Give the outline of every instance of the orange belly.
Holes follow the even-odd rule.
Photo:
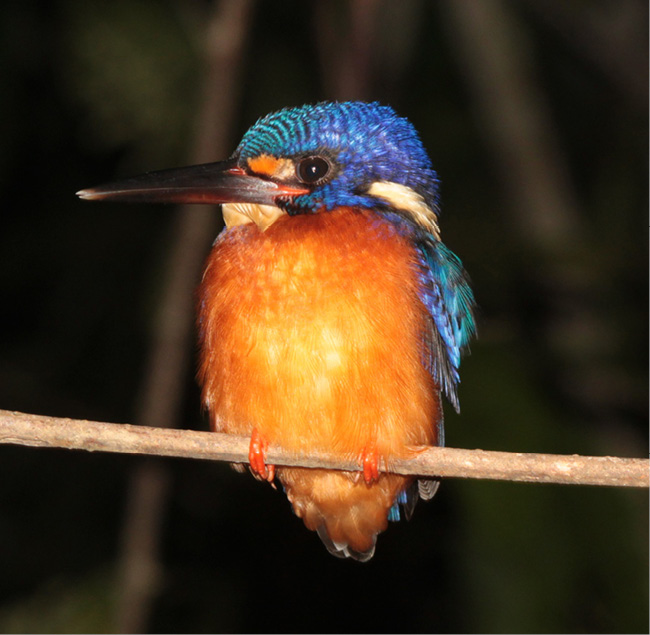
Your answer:
[[[423,364],[427,315],[417,295],[417,269],[415,249],[386,221],[371,212],[359,212],[344,208],[330,212],[281,218],[264,232],[250,224],[231,228],[220,236],[209,258],[200,291],[201,366],[199,376],[203,386],[203,398],[214,430],[246,435],[255,427],[271,444],[302,453],[315,447],[348,457],[359,457],[366,447],[374,447],[384,459],[408,454],[408,446],[436,443],[436,422],[441,415],[438,390]],[[278,473],[296,512],[312,530],[326,531],[336,545],[348,545],[354,552],[365,553],[373,547],[376,534],[385,528],[387,515],[397,493],[409,485],[412,479],[386,474],[370,487],[357,474],[283,468]]]

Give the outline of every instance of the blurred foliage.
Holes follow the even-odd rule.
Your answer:
[[[114,577],[103,571],[90,573],[86,578],[72,582],[60,579],[51,579],[24,600],[14,603],[0,611],[0,633],[36,633],[46,631],[50,633],[108,633],[115,607],[112,601],[114,585]]]
[[[642,90],[623,90],[605,67],[542,20],[534,2],[509,4],[532,51],[540,89],[549,101],[583,222],[585,242],[557,265],[572,294],[548,288],[543,255],[524,247],[508,215],[503,185],[456,60],[453,36],[435,2],[383,3],[371,97],[389,102],[418,127],[442,180],[443,235],[470,272],[479,302],[479,338],[463,365],[462,416],[448,413],[449,445],[503,450],[644,456],[647,450],[647,103],[638,101],[648,78],[638,77]],[[0,408],[101,420],[132,421],[172,230],[173,209],[85,205],[74,198],[74,191],[124,174],[183,164],[190,148],[201,76],[200,57],[207,2],[56,0],[49,3],[7,2],[0,9],[0,67],[5,85],[0,99],[1,285]],[[648,624],[648,509],[646,491],[450,481],[431,504],[420,506],[411,522],[391,527],[379,540],[377,555],[367,566],[333,559],[292,513],[284,497],[219,465],[169,460],[174,486],[164,526],[161,581],[150,630],[165,632],[436,632],[645,632]],[[0,632],[110,632],[127,475],[140,458],[2,447],[0,473]],[[243,96],[231,145],[257,117],[275,108],[328,98],[324,71],[336,51],[318,51],[312,2],[257,3],[244,66]],[[571,12],[586,26],[605,17],[619,46],[601,46],[601,60],[625,54],[647,70],[646,2],[569,2]],[[193,375],[188,372],[185,427],[205,429]],[[333,2],[330,22],[346,34],[347,3]]]
[[[191,113],[195,111],[200,58],[195,49],[199,44],[196,31],[181,21],[180,8],[175,12],[166,5],[143,1],[129,2],[122,0],[115,2],[69,2],[65,12],[67,36],[63,42],[63,64],[58,68],[61,85],[80,113],[77,134],[85,139],[85,146],[96,151],[111,152],[131,144],[135,153],[146,147],[146,156],[139,157],[140,161],[151,161],[153,156],[164,165],[180,157],[187,148],[187,138],[191,131]]]

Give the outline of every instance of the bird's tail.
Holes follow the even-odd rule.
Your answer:
[[[383,473],[375,484],[367,485],[360,473],[340,472],[315,469],[299,469],[283,468],[278,474],[295,512],[310,530],[316,531],[330,553],[341,558],[349,557],[361,561],[368,561],[374,554],[377,535],[386,529],[389,519],[394,520],[396,505],[406,501],[404,492],[413,492],[417,498],[417,488],[411,488],[413,478]]]

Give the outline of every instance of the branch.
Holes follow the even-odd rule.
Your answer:
[[[95,422],[20,413],[0,410],[0,443],[38,447],[50,447],[96,451],[167,456],[248,463],[249,438],[226,434]],[[529,454],[433,447],[429,447],[418,452],[413,458],[391,460],[390,471],[401,474],[584,485],[601,485],[635,487],[649,487],[649,459],[568,455]],[[359,471],[361,467],[359,462],[353,459],[340,459],[323,452],[314,452],[307,456],[301,456],[270,447],[267,457],[268,462],[275,465]]]

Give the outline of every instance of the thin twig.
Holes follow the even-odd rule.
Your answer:
[[[193,293],[204,260],[220,223],[213,206],[186,206],[178,208],[163,290],[142,385],[135,422],[142,425],[172,427],[177,425],[182,404],[184,380],[189,369],[193,320]],[[231,129],[239,93],[241,64],[253,5],[252,0],[221,0],[214,3],[201,30],[206,29],[200,41],[204,75],[190,163],[203,163],[220,159],[230,153],[228,134]],[[116,631],[124,633],[145,633],[155,597],[158,592],[159,565],[158,550],[170,479],[162,465],[142,463],[134,470],[129,487],[122,548],[122,570],[116,614]]]
[[[585,8],[573,3],[567,3],[561,0],[527,0],[525,4],[544,25],[562,38],[567,46],[572,48],[582,59],[596,68],[616,90],[620,91],[634,106],[648,108],[647,45],[647,4],[639,2],[620,2],[610,7],[605,4]]]
[[[0,410],[0,443],[39,447],[46,447],[217,460],[247,464],[249,439],[227,434],[104,423],[36,415]],[[649,459],[520,453],[429,447],[415,452],[412,458],[391,460],[389,471],[402,474],[548,483],[642,487],[649,487]],[[324,452],[315,452],[303,456],[285,452],[276,447],[270,447],[267,458],[269,464],[356,471],[361,469],[358,460],[336,458]]]
[[[533,248],[554,255],[563,245],[574,253],[584,234],[573,185],[570,180],[565,158],[552,116],[552,110],[537,79],[535,61],[525,30],[517,20],[516,6],[503,0],[448,0],[440,4],[463,75],[472,95],[472,104],[482,131],[494,156],[496,169],[501,171],[503,188],[511,201],[509,209],[521,239]]]
[[[353,0],[345,6],[345,20],[341,21],[340,7],[326,0],[322,0],[314,5],[314,24],[316,39],[321,65],[325,93],[330,99],[345,100],[367,100],[372,93],[373,80],[375,75],[372,62],[373,53],[376,49],[377,15],[380,4],[377,0]]]

